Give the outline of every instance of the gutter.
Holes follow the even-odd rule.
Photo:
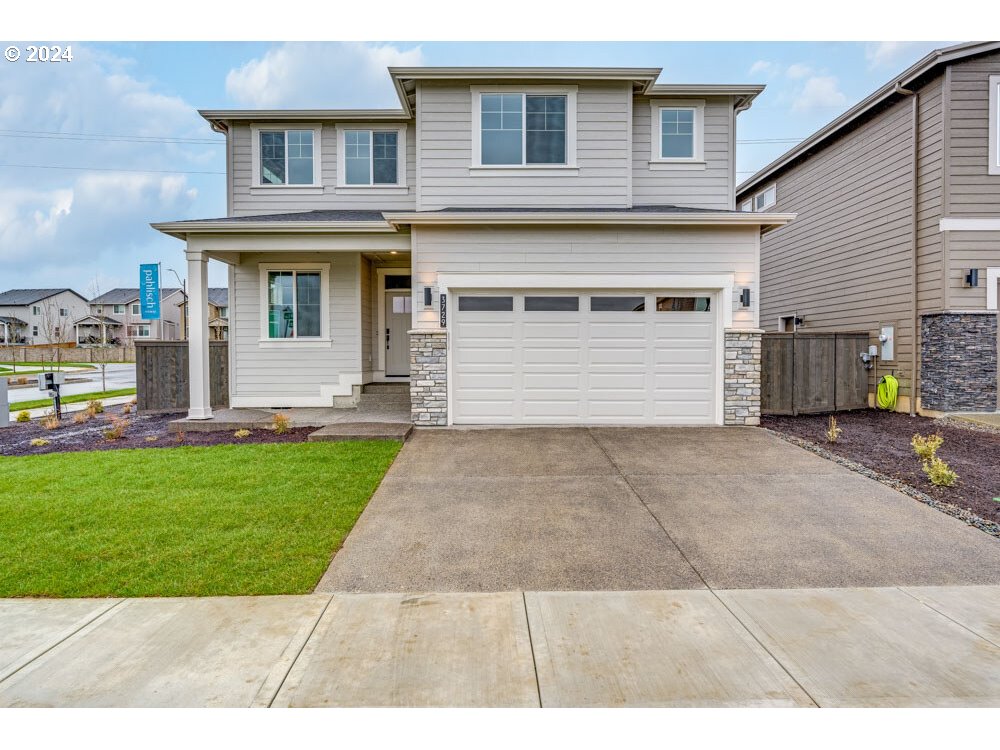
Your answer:
[[[416,225],[501,225],[505,224],[534,225],[630,225],[759,226],[763,228],[771,228],[786,225],[796,218],[796,213],[766,213],[736,212],[720,214],[704,213],[618,213],[566,212],[554,213],[525,210],[524,212],[384,212],[384,218],[393,226]]]
[[[911,99],[911,289],[912,311],[911,327],[912,333],[911,356],[910,399],[910,416],[916,416],[916,404],[918,389],[918,357],[919,327],[918,298],[918,206],[919,128],[919,95],[916,91],[905,88],[898,81],[893,88],[894,93]]]

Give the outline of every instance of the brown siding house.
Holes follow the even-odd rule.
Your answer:
[[[992,411],[998,409],[997,334],[997,287],[1000,274],[1000,125],[996,114],[1000,103],[1000,42],[961,44],[933,52],[821,130],[755,174],[737,188],[737,205],[744,209],[797,213],[796,221],[761,236],[760,325],[766,331],[867,331],[879,353],[869,379],[872,393],[881,375],[894,374],[900,381],[899,410],[915,412]]]

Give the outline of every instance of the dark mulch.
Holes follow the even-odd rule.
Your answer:
[[[1000,497],[1000,434],[965,428],[932,419],[874,410],[837,413],[837,422],[843,431],[837,443],[828,443],[825,436],[830,415],[764,416],[761,426],[816,443],[831,452],[906,483],[937,500],[965,508],[986,519],[1000,522],[1000,503],[993,499]],[[920,461],[913,451],[910,442],[914,433],[927,434],[940,433],[945,441],[937,453],[958,473],[959,479],[954,487],[934,487],[922,471]]]
[[[110,415],[121,417],[121,407],[108,407],[106,412],[83,424],[73,424],[71,415],[63,419],[63,426],[47,431],[36,421],[29,423],[12,423],[9,428],[0,429],[0,456],[12,456],[97,450],[110,450],[128,448],[163,448],[181,446],[206,446],[237,443],[276,443],[303,442],[315,428],[295,428],[280,436],[269,429],[255,429],[245,438],[235,438],[234,431],[170,433],[167,424],[185,414],[145,415],[130,414],[123,416],[129,423],[122,438],[117,440],[106,440],[102,433],[110,426]],[[35,447],[30,444],[35,437],[50,440],[50,445]]]

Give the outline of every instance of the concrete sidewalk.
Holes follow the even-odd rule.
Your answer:
[[[260,597],[104,600],[0,600],[0,706],[979,706],[1000,706],[1000,586],[816,589],[412,594],[348,594]]]

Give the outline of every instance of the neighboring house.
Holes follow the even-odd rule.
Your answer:
[[[187,242],[191,418],[209,418],[207,260],[219,260],[229,266],[229,404],[235,407],[352,406],[364,384],[408,381],[416,424],[757,424],[759,411],[758,254],[761,230],[786,224],[791,215],[735,211],[735,121],[763,89],[759,85],[656,85],[659,69],[581,68],[390,68],[400,102],[399,110],[213,110],[200,113],[227,139],[227,217],[153,224],[156,229]]]
[[[178,340],[182,337],[181,314],[176,304],[182,300],[182,290],[177,288],[161,288],[160,320],[144,320],[141,315],[140,294],[139,288],[117,288],[100,295],[90,301],[89,313],[76,321],[77,340],[80,345],[97,345],[106,344],[125,345],[135,340]]]
[[[893,374],[900,380],[899,410],[926,412],[997,409],[997,295],[1000,255],[1000,42],[963,44],[935,51],[740,185],[737,198],[743,210],[795,212],[797,221],[761,238],[761,326],[768,331],[868,331],[880,355],[871,371],[870,390],[882,375]]]
[[[84,297],[71,289],[15,289],[0,293],[0,345],[12,344],[35,345],[70,343],[74,341],[74,321],[88,311],[88,303]]]
[[[207,291],[208,299],[208,327],[210,340],[228,340],[229,323],[228,319],[229,315],[228,299],[229,295],[228,288],[209,287]],[[180,307],[181,313],[181,325],[186,337],[187,325],[187,303],[185,299],[177,303]]]

